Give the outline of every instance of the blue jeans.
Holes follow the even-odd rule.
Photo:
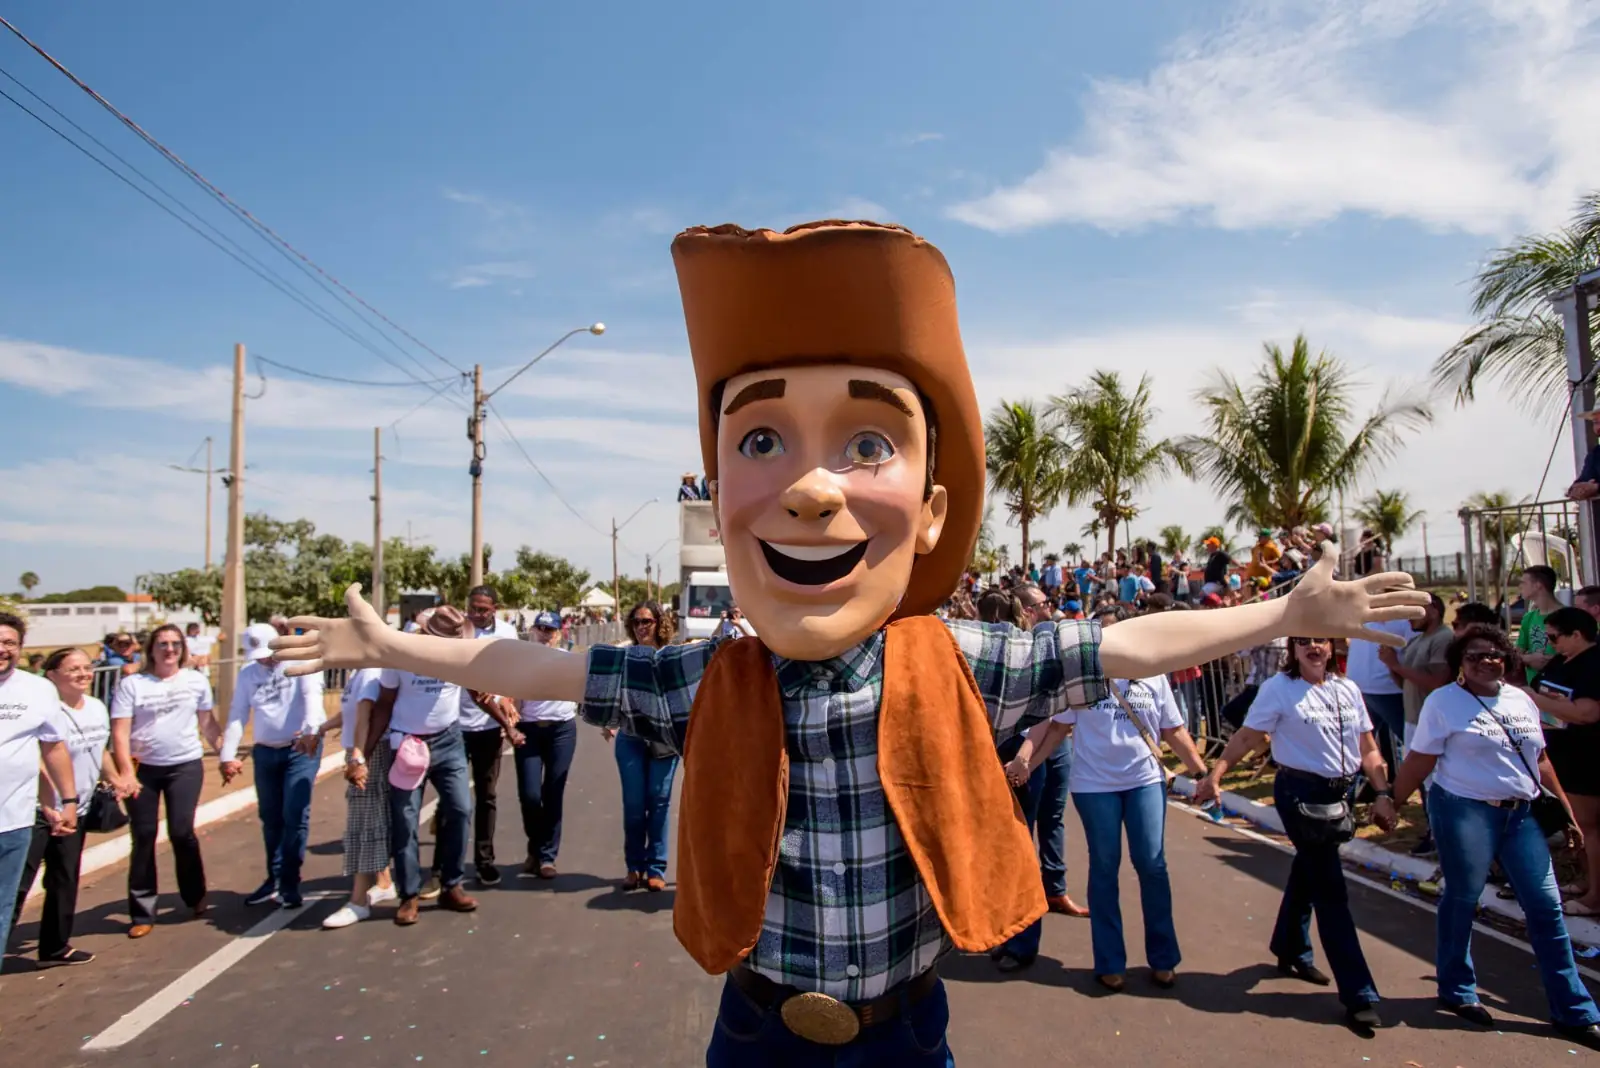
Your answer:
[[[1063,740],[1043,766],[1044,777],[1037,807],[1036,822],[1040,868],[1046,896],[1063,896],[1067,894],[1065,839],[1065,814],[1073,756],[1071,737]]]
[[[423,880],[419,860],[418,821],[425,784],[431,782],[439,796],[437,839],[434,858],[439,867],[441,888],[447,889],[459,885],[464,879],[466,850],[472,811],[469,770],[464,740],[459,729],[453,726],[443,732],[422,739],[430,749],[430,762],[424,783],[409,791],[390,788],[388,795],[390,814],[390,840],[395,888],[402,900],[419,896]]]
[[[624,851],[627,870],[665,879],[668,851],[667,834],[672,785],[679,762],[678,756],[660,757],[653,756],[648,743],[630,734],[620,733],[613,740],[621,784],[624,828]]]
[[[1181,959],[1173,916],[1171,885],[1164,853],[1166,805],[1165,789],[1160,782],[1124,791],[1076,793],[1072,797],[1084,828],[1089,862],[1088,888],[1094,971],[1096,975],[1118,975],[1126,970],[1127,960],[1121,916],[1119,881],[1123,834],[1126,827],[1130,859],[1139,881],[1147,964],[1154,970],[1175,970]]]
[[[1492,861],[1499,861],[1525,913],[1527,934],[1537,961],[1553,1020],[1561,1025],[1584,1026],[1600,1022],[1600,1012],[1577,971],[1547,844],[1526,803],[1509,810],[1461,797],[1435,784],[1429,790],[1429,818],[1445,880],[1437,914],[1437,981],[1440,1001],[1453,1006],[1479,1002],[1470,944],[1475,913]]]
[[[312,755],[302,754],[292,746],[281,748],[255,745],[252,751],[259,816],[262,826],[267,866],[267,885],[276,889],[284,900],[299,900],[301,873],[309,832],[309,819],[313,788],[321,760],[321,739]]]
[[[1297,810],[1296,803],[1332,804],[1346,795],[1337,787],[1278,774],[1274,784],[1274,801],[1287,835],[1296,849],[1270,945],[1271,950],[1280,961],[1310,965],[1314,959],[1309,936],[1311,916],[1315,910],[1320,938],[1342,1002],[1348,1009],[1359,1009],[1376,1003],[1380,999],[1363,953],[1349,905],[1345,874],[1336,844],[1312,844],[1307,840],[1307,823]]]
[[[821,1046],[789,1032],[778,1010],[761,1010],[730,979],[725,981],[715,1028],[706,1056],[706,1068],[770,1068],[775,1065],[795,1068],[953,1068],[955,1062],[945,1039],[950,1014],[944,985],[941,980],[931,994],[890,1021],[863,1030],[855,1040],[845,1046]]]
[[[513,750],[523,825],[527,843],[527,857],[541,864],[555,864],[561,840],[564,792],[577,743],[577,726],[576,719],[556,722],[522,722],[520,728],[527,739],[523,745]]]
[[[1402,694],[1371,694],[1363,692],[1363,699],[1374,723],[1380,728],[1378,739],[1381,751],[1390,768],[1397,768],[1403,743],[1405,728],[1404,702]]]
[[[5,903],[4,908],[0,908],[0,956],[4,953],[10,934],[13,918],[13,903],[17,901],[21,879],[33,838],[33,825],[0,833],[0,901]]]

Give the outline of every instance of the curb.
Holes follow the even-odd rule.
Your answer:
[[[240,789],[216,798],[199,806],[196,811],[195,826],[197,830],[256,806],[256,793],[253,785],[247,789]],[[125,833],[87,848],[83,851],[80,869],[80,879],[128,860],[131,847],[129,838]],[[318,780],[342,768],[344,760],[343,749],[324,757],[317,771]],[[156,841],[158,846],[169,841],[164,820],[159,828]],[[28,893],[26,900],[30,901],[44,893],[36,880],[36,884]]]
[[[1340,848],[1340,855],[1365,867],[1388,875],[1391,882],[1397,879],[1419,882],[1430,880],[1438,869],[1435,863],[1395,852],[1381,846],[1357,837]],[[1232,791],[1223,791],[1218,797],[1223,811],[1278,834],[1284,834],[1283,824],[1274,806],[1261,803]],[[1479,909],[1519,922],[1525,923],[1525,914],[1516,901],[1497,898],[1494,888],[1485,888],[1479,902]],[[1572,941],[1589,946],[1600,946],[1600,922],[1584,917],[1563,916]],[[1192,799],[1196,784],[1187,776],[1179,774],[1172,782],[1173,792]]]

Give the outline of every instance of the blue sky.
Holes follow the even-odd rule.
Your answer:
[[[528,543],[609,573],[608,521],[659,495],[624,533],[623,570],[677,534],[670,496],[678,473],[697,466],[689,364],[667,244],[682,226],[729,221],[773,227],[832,214],[904,222],[938,243],[955,268],[969,358],[983,403],[1059,392],[1100,366],[1153,375],[1168,431],[1198,430],[1192,395],[1213,367],[1248,372],[1264,339],[1287,343],[1299,328],[1361,369],[1370,393],[1413,386],[1468,323],[1464,285],[1485,250],[1517,233],[1556,225],[1600,173],[1600,146],[1568,105],[1600,96],[1595,10],[1577,0],[1267,0],[1136,0],[1126,3],[827,3],[758,11],[744,4],[470,5],[471,14],[413,2],[273,5],[45,3],[14,4],[7,17],[250,210],[455,365],[485,364],[491,384],[568,329],[604,320],[604,337],[577,336],[503,394],[496,406],[581,519],[560,503],[491,426],[486,481],[487,539],[504,553]],[[230,345],[324,373],[388,382],[403,377],[184,229],[7,103],[0,107],[0,413],[10,445],[1,461],[0,577],[33,568],[50,591],[200,562],[201,480],[176,472],[209,434],[225,456]],[[309,518],[346,538],[370,534],[370,428],[394,422],[427,392],[317,384],[270,370],[265,395],[249,405],[249,509]],[[1494,395],[1461,413],[1441,403],[1438,421],[1373,481],[1409,490],[1429,515],[1433,551],[1457,548],[1456,506],[1480,488],[1532,494],[1555,430]],[[387,525],[456,553],[467,547],[468,499],[463,413],[453,388],[385,436]],[[350,318],[8,34],[0,65],[350,322]],[[1204,485],[1176,482],[1148,491],[1136,532],[1219,521],[1224,507]],[[1074,539],[1087,515],[1064,507],[1041,526],[1052,546]],[[420,352],[419,378],[452,373]]]

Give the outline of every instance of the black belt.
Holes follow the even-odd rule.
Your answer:
[[[839,1045],[852,1040],[859,1031],[895,1019],[904,1010],[919,1003],[936,990],[938,983],[937,969],[930,968],[914,978],[893,988],[880,997],[865,1002],[845,1002],[818,994],[805,993],[793,987],[777,983],[741,965],[729,973],[734,984],[763,1011],[779,1010],[788,1028],[801,1037],[824,1044]],[[816,1011],[790,1012],[785,1005],[815,1007]],[[837,1019],[843,1016],[843,1027]]]
[[[1277,776],[1295,780],[1317,784],[1342,791],[1347,790],[1352,786],[1354,781],[1354,777],[1333,777],[1309,772],[1279,764],[1277,772]]]
[[[1524,805],[1531,805],[1531,802],[1523,799],[1502,799],[1482,802],[1490,806],[1501,809],[1516,809]]]

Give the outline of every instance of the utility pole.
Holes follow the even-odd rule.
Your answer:
[[[374,468],[373,517],[374,529],[372,555],[372,604],[381,619],[386,619],[384,562],[383,557],[381,454],[381,427],[374,427]]]
[[[468,426],[468,435],[473,444],[473,452],[469,470],[472,482],[471,505],[471,558],[469,588],[481,585],[483,580],[482,485],[482,475],[484,454],[483,437],[483,423],[486,397],[482,391],[482,364],[475,364],[473,371],[473,404]]]
[[[205,440],[206,450],[206,488],[205,545],[204,564],[206,572],[211,569],[213,556],[212,551],[213,476],[213,439],[208,435]]]
[[[244,515],[243,510],[245,345],[235,344],[234,359],[230,453],[229,459],[227,544],[225,553],[221,626],[225,643],[220,648],[215,708],[225,710],[230,707],[237,667],[236,661],[246,618],[244,575]]]
[[[612,596],[614,601],[613,614],[613,620],[620,619],[622,610],[619,581],[618,554],[618,524],[613,516],[611,536],[613,564],[613,573]]]
[[[1432,580],[1431,556],[1429,551],[1428,528],[1428,524],[1425,517],[1422,521],[1422,535],[1424,554],[1424,564],[1423,569],[1426,580],[1431,586]]]

